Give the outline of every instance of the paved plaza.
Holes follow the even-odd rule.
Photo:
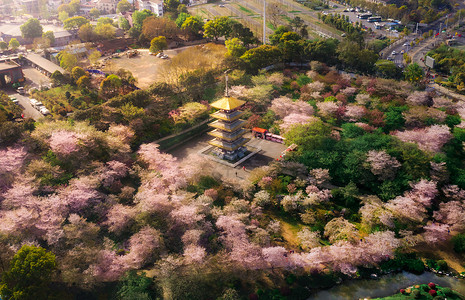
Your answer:
[[[257,138],[253,138],[251,134],[249,133],[244,136],[251,139],[246,145],[250,145],[257,148],[261,148],[261,151],[235,168],[230,167],[212,160],[211,162],[215,167],[215,171],[222,175],[223,177],[232,178],[236,178],[237,173],[237,179],[242,180],[247,179],[250,171],[258,167],[267,165],[272,161],[276,160],[287,147],[285,145]],[[209,146],[208,141],[213,138],[206,133],[205,133],[189,141],[168,152],[182,162],[182,160],[192,154],[196,154],[201,150],[208,146]],[[245,172],[243,168],[243,167],[245,167]]]

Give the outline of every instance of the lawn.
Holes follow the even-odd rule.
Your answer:
[[[247,8],[242,6],[238,4],[239,9],[247,13],[251,16],[256,14],[256,13]]]

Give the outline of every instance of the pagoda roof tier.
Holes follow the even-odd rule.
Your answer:
[[[234,111],[230,113],[226,113],[225,111],[221,111],[221,110],[211,114],[210,115],[210,116],[216,119],[218,119],[226,121],[234,121],[238,119],[246,113],[242,111]]]
[[[247,143],[250,139],[241,137],[241,138],[231,143],[218,139],[213,139],[208,143],[211,145],[228,151],[232,151],[236,150],[240,147]]]
[[[227,132],[215,129],[215,130],[208,132],[208,134],[219,139],[225,140],[226,141],[231,142],[240,138],[247,132],[245,129],[240,129],[236,131],[232,132]]]
[[[223,97],[223,98],[211,104],[212,107],[223,110],[228,110],[226,111],[232,110],[241,106],[245,103],[247,102],[233,97]]]
[[[209,123],[209,127],[210,126],[217,129],[229,132],[231,132],[235,131],[241,127],[245,124],[245,121],[239,119],[232,122],[227,122],[220,120],[215,121],[211,123]]]

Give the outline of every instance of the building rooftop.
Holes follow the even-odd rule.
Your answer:
[[[228,110],[232,110],[241,106],[247,102],[245,101],[239,100],[233,97],[225,97],[211,104],[212,107],[219,109]]]
[[[58,32],[54,32],[54,37],[57,38],[67,37],[72,36],[72,35],[73,34],[68,31],[60,31]]]
[[[4,62],[0,63],[0,71],[5,71],[11,69],[17,68],[21,66],[18,65],[13,63],[2,63]]]
[[[38,66],[43,69],[50,73],[53,73],[58,70],[62,73],[67,73],[67,71],[62,68],[54,63],[48,60],[37,54],[33,53],[28,53],[28,54],[25,58]]]

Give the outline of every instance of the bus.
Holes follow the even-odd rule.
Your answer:
[[[361,19],[367,19],[373,15],[369,13],[364,13],[366,14],[359,14],[357,17]]]
[[[369,17],[368,19],[368,22],[381,22],[381,17],[377,16],[373,17]]]

